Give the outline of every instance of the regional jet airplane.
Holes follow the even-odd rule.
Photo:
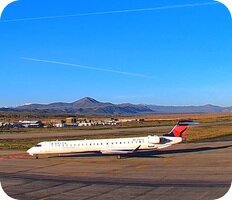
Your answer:
[[[189,126],[197,124],[197,123],[191,121],[183,120],[179,121],[169,133],[162,136],[151,135],[144,137],[117,138],[105,139],[80,140],[60,141],[47,141],[41,142],[36,145],[28,150],[27,153],[32,156],[38,157],[39,155],[48,154],[70,154],[86,152],[99,152],[103,154],[113,154],[118,156],[119,159],[121,155],[127,154],[131,154],[135,152],[150,150],[148,151],[162,149],[178,143],[182,142],[183,138],[183,135],[187,128]]]

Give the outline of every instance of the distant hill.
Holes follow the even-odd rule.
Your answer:
[[[100,102],[90,97],[86,97],[71,103],[60,102],[48,104],[32,104],[20,106],[13,108],[0,108],[0,112],[22,112],[50,114],[71,114],[94,115],[121,115],[156,114],[163,114],[186,113],[215,113],[228,112],[232,112],[232,107],[223,107],[207,104],[209,105],[197,106],[169,106],[147,105],[139,104],[137,105],[128,103],[122,104],[116,104]]]
[[[230,108],[229,108],[217,106],[209,104],[201,106],[165,106],[149,105],[148,107],[154,111],[158,113],[214,113],[231,112],[232,110],[231,106]]]
[[[117,115],[138,114],[142,114],[153,113],[153,111],[146,106],[142,105],[124,104],[118,104],[106,103],[100,102],[94,99],[89,97],[86,97],[71,103],[57,102],[58,103],[44,104],[31,104],[27,105],[19,106],[15,108],[0,108],[0,111],[9,112],[20,112],[45,113],[54,114],[58,113],[63,114],[79,114],[88,115],[92,114],[101,115]]]

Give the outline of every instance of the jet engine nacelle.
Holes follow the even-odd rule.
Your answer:
[[[148,136],[148,142],[152,144],[156,144],[160,143],[160,137],[158,136]]]

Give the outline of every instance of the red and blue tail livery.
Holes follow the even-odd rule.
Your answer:
[[[194,125],[198,124],[198,123],[188,120],[182,120],[180,121],[179,121],[175,127],[167,134],[166,134],[162,136],[171,137],[183,137],[183,133],[187,130],[188,127]]]

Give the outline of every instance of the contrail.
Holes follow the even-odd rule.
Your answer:
[[[174,5],[157,7],[147,8],[131,9],[121,10],[105,11],[97,12],[83,13],[67,15],[63,15],[47,16],[38,17],[26,18],[21,18],[5,20],[0,21],[1,22],[12,22],[23,21],[40,20],[53,19],[64,18],[77,17],[86,16],[99,15],[116,14],[125,13],[140,12],[153,11],[170,9],[183,8],[191,7],[206,6],[212,5],[219,4],[218,2],[207,2],[203,3],[185,4]]]
[[[46,63],[51,64],[62,65],[67,66],[76,67],[84,69],[99,71],[118,74],[129,76],[133,76],[143,78],[147,78],[151,79],[155,77],[148,76],[143,74],[129,72],[123,71],[115,70],[104,68],[95,67],[83,65],[75,64],[71,63],[63,62],[48,60],[32,58],[24,57],[20,57],[20,59],[31,61]]]

